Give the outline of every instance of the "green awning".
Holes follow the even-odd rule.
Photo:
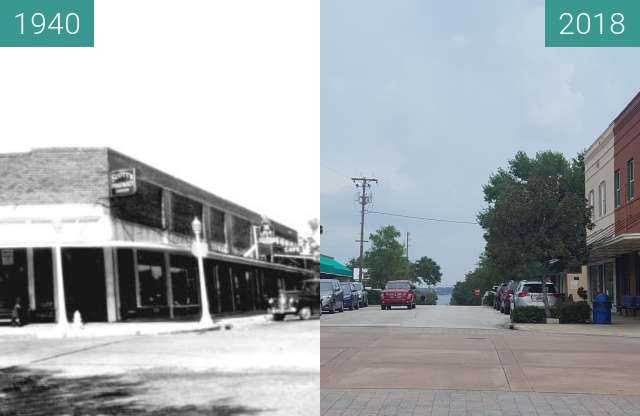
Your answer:
[[[323,255],[320,256],[320,274],[327,274],[339,276],[352,277],[352,271],[348,268],[331,257]]]

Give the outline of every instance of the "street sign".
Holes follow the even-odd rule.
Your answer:
[[[475,288],[474,291],[474,295],[476,296],[480,296],[480,288]]]

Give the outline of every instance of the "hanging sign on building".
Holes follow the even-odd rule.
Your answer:
[[[110,175],[110,190],[111,196],[126,196],[135,194],[137,189],[136,182],[136,172],[134,168],[123,169],[112,171]]]
[[[13,249],[2,249],[0,253],[0,254],[2,265],[6,266],[10,266],[14,264],[14,253]]]

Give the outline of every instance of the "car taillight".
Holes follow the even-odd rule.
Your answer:
[[[524,298],[522,297],[526,297],[528,296],[528,292],[524,291],[523,291],[519,293],[518,296],[519,297]]]
[[[560,293],[556,293],[552,295],[556,298],[560,298],[561,296],[561,294]]]

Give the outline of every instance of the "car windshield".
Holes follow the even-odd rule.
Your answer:
[[[317,292],[318,288],[318,282],[316,281],[305,281],[307,282],[303,282],[303,291],[308,292]]]
[[[347,290],[351,291],[352,290],[351,288],[351,284],[349,283],[341,283],[341,285],[343,289],[343,290]]]
[[[529,293],[542,293],[542,284],[540,283],[528,283],[530,284],[525,284],[523,287],[523,291],[525,291]],[[547,289],[548,293],[557,293],[554,285],[549,283],[547,285]]]
[[[331,292],[333,287],[333,286],[332,282],[326,281],[322,281],[321,284],[321,291],[324,292]]]
[[[399,282],[390,282],[386,284],[385,289],[410,289],[410,287],[409,283]]]
[[[354,283],[354,287],[355,286],[357,290],[362,290],[362,285],[359,283]]]

